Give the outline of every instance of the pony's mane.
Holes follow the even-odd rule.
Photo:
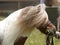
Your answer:
[[[45,24],[48,20],[48,15],[43,7],[38,7],[40,5],[35,6],[31,6],[23,8],[23,9],[20,15],[22,16],[17,19],[21,19],[20,18],[22,19],[21,23],[22,22],[23,25],[24,23],[27,27],[27,25],[32,26],[40,26],[41,24]]]

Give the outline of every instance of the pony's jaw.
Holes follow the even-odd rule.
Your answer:
[[[55,25],[54,25],[50,22],[48,22],[48,23],[42,26],[38,27],[39,30],[43,33],[47,35],[54,35],[56,33],[56,29]]]

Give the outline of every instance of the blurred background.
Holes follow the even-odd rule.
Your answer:
[[[35,5],[39,4],[41,0],[0,0],[0,16],[7,17],[10,13],[14,11],[22,8],[26,6]],[[59,11],[60,13],[59,8],[60,4],[60,0],[43,0],[46,5],[50,7],[46,7],[48,8],[46,10],[48,14],[51,21],[57,26],[57,18],[59,15]]]
[[[2,20],[8,16],[9,16],[9,14],[16,10],[20,9],[27,6],[36,5],[40,3],[42,1],[40,0],[0,0],[0,20]],[[60,0],[43,0],[47,7],[46,10],[48,14],[50,20],[51,20],[54,25],[56,25],[58,31],[60,28]],[[45,43],[45,35],[41,33],[37,30],[36,32],[36,30],[32,32],[32,33],[27,40],[25,44],[26,45],[45,45],[46,41]],[[54,38],[55,44],[56,45],[60,45],[60,40]]]

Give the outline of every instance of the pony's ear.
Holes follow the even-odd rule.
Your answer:
[[[37,7],[39,7],[39,6],[44,9],[46,9],[46,5],[44,4],[38,4]]]
[[[42,5],[37,5],[35,6],[29,6],[22,8],[23,10],[22,11],[22,15],[26,15],[24,14],[29,15],[34,15],[38,13],[39,13],[41,8],[39,7]]]
[[[38,14],[41,10],[40,5],[36,5],[38,6],[32,6],[28,12],[27,11],[27,15],[32,15],[30,16]]]
[[[36,5],[37,11],[40,12],[41,8],[40,4],[38,5]]]
[[[37,15],[40,11],[39,8],[40,10],[40,6],[36,7],[37,6],[31,6],[23,8],[22,13],[21,15],[24,16],[25,19],[31,18]]]

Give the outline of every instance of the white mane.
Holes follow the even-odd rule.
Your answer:
[[[35,29],[33,28],[40,26],[43,22],[43,24],[47,23],[48,20],[48,16],[44,8],[42,7],[44,6],[39,7],[38,5],[36,6],[32,6],[23,8],[16,11],[12,13],[6,18],[2,21],[0,23],[0,35],[1,33],[4,37],[3,40],[2,45],[13,45],[15,40],[21,36],[28,36],[31,32],[31,31]]]

